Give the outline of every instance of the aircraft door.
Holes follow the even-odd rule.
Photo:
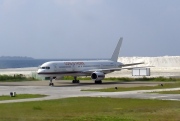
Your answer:
[[[57,68],[57,64],[54,64],[54,70],[56,73],[58,66]]]

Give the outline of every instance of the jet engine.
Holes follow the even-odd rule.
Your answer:
[[[91,75],[91,79],[94,80],[103,80],[105,78],[105,74],[102,72],[93,72]]]

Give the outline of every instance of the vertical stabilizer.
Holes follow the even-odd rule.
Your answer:
[[[119,56],[120,48],[122,44],[123,39],[122,36],[119,40],[119,41],[117,45],[111,58],[111,60],[117,62],[118,56]]]

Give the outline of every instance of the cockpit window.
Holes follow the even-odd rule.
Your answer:
[[[50,67],[41,67],[41,69],[50,69]]]
[[[50,67],[46,67],[46,69],[50,69]]]

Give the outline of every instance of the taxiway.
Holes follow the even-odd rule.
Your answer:
[[[80,91],[83,89],[96,89],[114,87],[120,87],[145,86],[149,86],[158,85],[161,83],[155,82],[124,82],[106,81],[102,84],[95,84],[91,81],[83,81],[82,80],[80,84],[72,84],[71,81],[54,81],[55,85],[54,87],[50,87],[46,85],[48,85],[48,81],[29,81],[25,82],[1,82],[0,85],[0,95],[9,95],[10,92],[16,92],[18,96],[18,94],[38,94],[47,95],[46,97],[38,98],[25,99],[11,100],[0,101],[0,103],[6,103],[21,102],[34,101],[38,101],[56,99],[72,97],[102,97],[123,98],[130,98],[149,99],[170,100],[175,100],[180,101],[180,94],[167,94],[147,93],[149,92],[167,90],[180,90],[180,88],[163,89],[147,90],[126,91],[122,92],[104,92],[84,91]]]

